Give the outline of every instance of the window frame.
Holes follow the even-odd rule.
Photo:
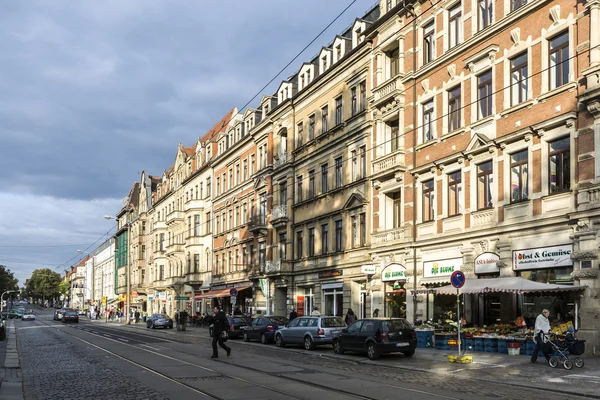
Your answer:
[[[510,154],[509,186],[510,188],[510,203],[515,203],[524,202],[529,200],[529,153],[528,149],[523,149]],[[513,189],[513,173],[515,168],[518,168],[518,184],[516,189]],[[523,155],[527,156],[521,160],[516,160],[516,156]],[[514,192],[517,188],[519,193],[518,197],[514,197]]]
[[[552,195],[571,191],[571,155],[570,153],[571,149],[570,136],[566,136],[548,142],[548,193]],[[558,160],[556,170],[557,184],[552,184],[552,167],[553,165],[552,158],[558,156]],[[552,144],[564,141],[568,144],[566,148],[560,148],[556,150],[552,150]],[[553,190],[556,185],[558,187]]]
[[[552,90],[556,89],[569,83],[569,76],[571,72],[570,63],[570,40],[569,29],[552,36],[551,38],[547,39],[548,43],[548,69],[549,89]],[[552,46],[552,42],[566,35],[566,41],[553,49]],[[554,63],[552,61],[553,54],[556,54],[561,60]],[[566,48],[566,58],[563,59],[564,54],[563,52]],[[566,75],[564,72],[563,68],[567,68]],[[555,75],[553,80],[553,71],[556,71]]]
[[[462,181],[462,171],[458,170],[447,174],[448,183],[447,187],[448,191],[448,216],[450,217],[460,215],[462,214],[462,206],[460,197],[462,193],[463,188]]]
[[[510,88],[509,92],[511,106],[518,105],[528,100],[528,52],[526,51],[509,60]]]
[[[462,43],[462,2],[460,2],[448,10],[448,28],[449,32],[448,39],[448,48],[450,49]]]
[[[434,221],[435,217],[435,209],[434,205],[435,199],[435,182],[434,177],[430,179],[426,180],[421,183],[422,189],[422,222],[430,222]],[[426,201],[428,201],[428,207],[426,207]],[[431,185],[429,188],[429,183]]]
[[[487,160],[476,165],[476,176],[477,210],[482,210],[494,208],[493,195],[493,160]],[[489,163],[489,169],[483,169],[484,165],[486,168]],[[479,195],[481,191],[483,195]]]
[[[483,72],[477,76],[477,115],[479,119],[487,118],[493,114],[493,77],[492,68]],[[485,89],[485,96],[481,95],[483,89]],[[485,106],[485,116],[483,110],[483,106]]]
[[[423,33],[423,39],[422,43],[423,51],[423,65],[427,64],[435,60],[435,24],[435,18],[422,27]]]
[[[462,97],[462,89],[460,84],[452,88],[448,89],[447,94],[448,92],[448,132],[452,132],[462,127],[461,119]],[[459,93],[456,96],[456,90]]]

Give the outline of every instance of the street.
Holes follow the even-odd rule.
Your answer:
[[[146,329],[143,323],[129,326],[81,318],[79,324],[65,324],[52,320],[52,309],[35,309],[37,321],[15,321],[24,399],[181,399],[201,397],[215,399],[312,399],[317,398],[340,399],[469,399],[495,398],[510,399],[545,399],[560,392],[571,398],[597,398],[595,389],[600,381],[597,359],[586,359],[586,366],[580,370],[552,369],[542,363],[531,365],[527,357],[514,357],[519,367],[481,362],[462,366],[444,362],[446,352],[420,348],[412,359],[396,354],[371,362],[363,355],[335,355],[328,345],[311,352],[295,347],[278,348],[274,344],[248,343],[238,340],[227,341],[233,350],[230,358],[221,349],[218,360],[211,360],[210,338],[206,329],[191,327],[186,331]]]

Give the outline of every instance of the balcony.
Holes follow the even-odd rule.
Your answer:
[[[157,221],[153,223],[154,229],[155,230],[165,229],[167,228],[166,223],[165,221]]]
[[[182,211],[173,211],[167,215],[166,224],[171,224],[176,222],[180,222],[184,220],[184,212]]]
[[[171,244],[167,246],[166,251],[166,255],[168,256],[177,253],[183,252],[184,250],[184,244]]]
[[[204,280],[203,276],[204,274],[199,272],[196,272],[192,273],[187,273],[184,279],[184,283],[191,286],[200,286],[202,285]]]
[[[266,215],[260,214],[252,216],[251,216],[248,223],[248,229],[255,234],[266,234],[267,230]]]
[[[205,200],[203,199],[191,199],[186,202],[184,207],[186,211],[191,210],[203,210],[205,207]]]
[[[272,216],[271,223],[276,229],[283,228],[287,225],[288,220],[287,209],[287,205],[276,205],[272,210]]]
[[[165,286],[168,287],[174,287],[183,285],[184,281],[184,279],[183,277],[175,276],[176,277],[172,277],[166,278],[165,282]]]
[[[475,211],[471,212],[472,224],[473,227],[478,227],[489,226],[494,223],[494,209],[482,209],[484,210]]]
[[[273,166],[274,169],[278,168],[286,164],[287,162],[287,153],[281,153],[277,155],[276,155],[274,159]]]
[[[579,188],[577,192],[577,202],[579,210],[586,210],[597,207],[600,203],[600,185],[597,184],[591,185],[586,184],[585,187],[582,183]]]
[[[379,157],[372,162],[373,179],[382,182],[394,177],[398,173],[406,171],[405,158],[405,151],[402,149]]]
[[[278,260],[274,261],[267,261],[264,266],[264,273],[269,274],[277,273],[281,271],[281,260]]]
[[[401,82],[401,74],[384,82],[376,87],[373,91],[374,96],[373,100],[374,100],[373,106],[377,107],[385,103],[394,100],[398,95],[403,94],[404,88]]]
[[[155,289],[165,289],[166,287],[166,283],[164,279],[159,279],[154,281],[153,285]]]
[[[410,227],[402,227],[398,228],[395,228],[385,231],[373,233],[371,235],[371,241],[372,247],[382,247],[397,244],[411,239],[411,231]]]

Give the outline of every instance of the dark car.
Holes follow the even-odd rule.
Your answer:
[[[147,323],[146,321],[147,328],[153,328],[160,327],[172,329],[173,327],[173,320],[166,314],[153,314],[147,318]]]
[[[243,335],[244,341],[259,340],[264,344],[274,340],[275,332],[289,323],[289,318],[282,316],[262,316],[253,320],[251,324],[243,328]]]
[[[18,318],[19,316],[16,310],[12,309],[10,310],[6,310],[6,309],[2,311],[2,319],[7,319],[5,318],[11,319]]]
[[[346,351],[361,352],[366,353],[369,359],[373,360],[378,358],[382,354],[388,354],[394,352],[401,352],[406,356],[410,357],[414,355],[417,343],[415,330],[408,321],[402,318],[374,318],[368,319],[358,320],[347,328],[342,330],[333,340],[333,349],[336,354],[342,354]]]
[[[62,315],[62,321],[63,323],[70,322],[78,323],[79,321],[79,317],[76,311],[72,310],[66,310]]]
[[[245,327],[251,324],[252,318],[242,315],[237,315],[235,316],[228,316],[226,317],[228,321],[229,325],[228,336],[230,338],[239,338],[243,336],[243,331]],[[209,325],[209,334],[212,338],[213,332],[213,328],[214,324]]]
[[[275,338],[275,342],[278,347],[282,347],[288,344],[303,344],[306,350],[312,350],[318,345],[331,345],[334,337],[342,331],[347,326],[342,317],[330,316],[306,316],[299,317],[291,321],[287,326],[280,329],[276,332]]]

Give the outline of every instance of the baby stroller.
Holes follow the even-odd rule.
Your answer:
[[[585,340],[576,340],[574,329],[570,326],[567,333],[563,338],[559,338],[554,334],[554,340],[550,340],[547,336],[545,342],[550,346],[550,350],[554,352],[554,355],[549,359],[549,364],[552,368],[556,368],[560,362],[566,370],[571,370],[574,364],[578,368],[582,368],[584,365],[584,360],[579,356],[583,354],[585,350]],[[569,355],[577,357],[570,359]]]

